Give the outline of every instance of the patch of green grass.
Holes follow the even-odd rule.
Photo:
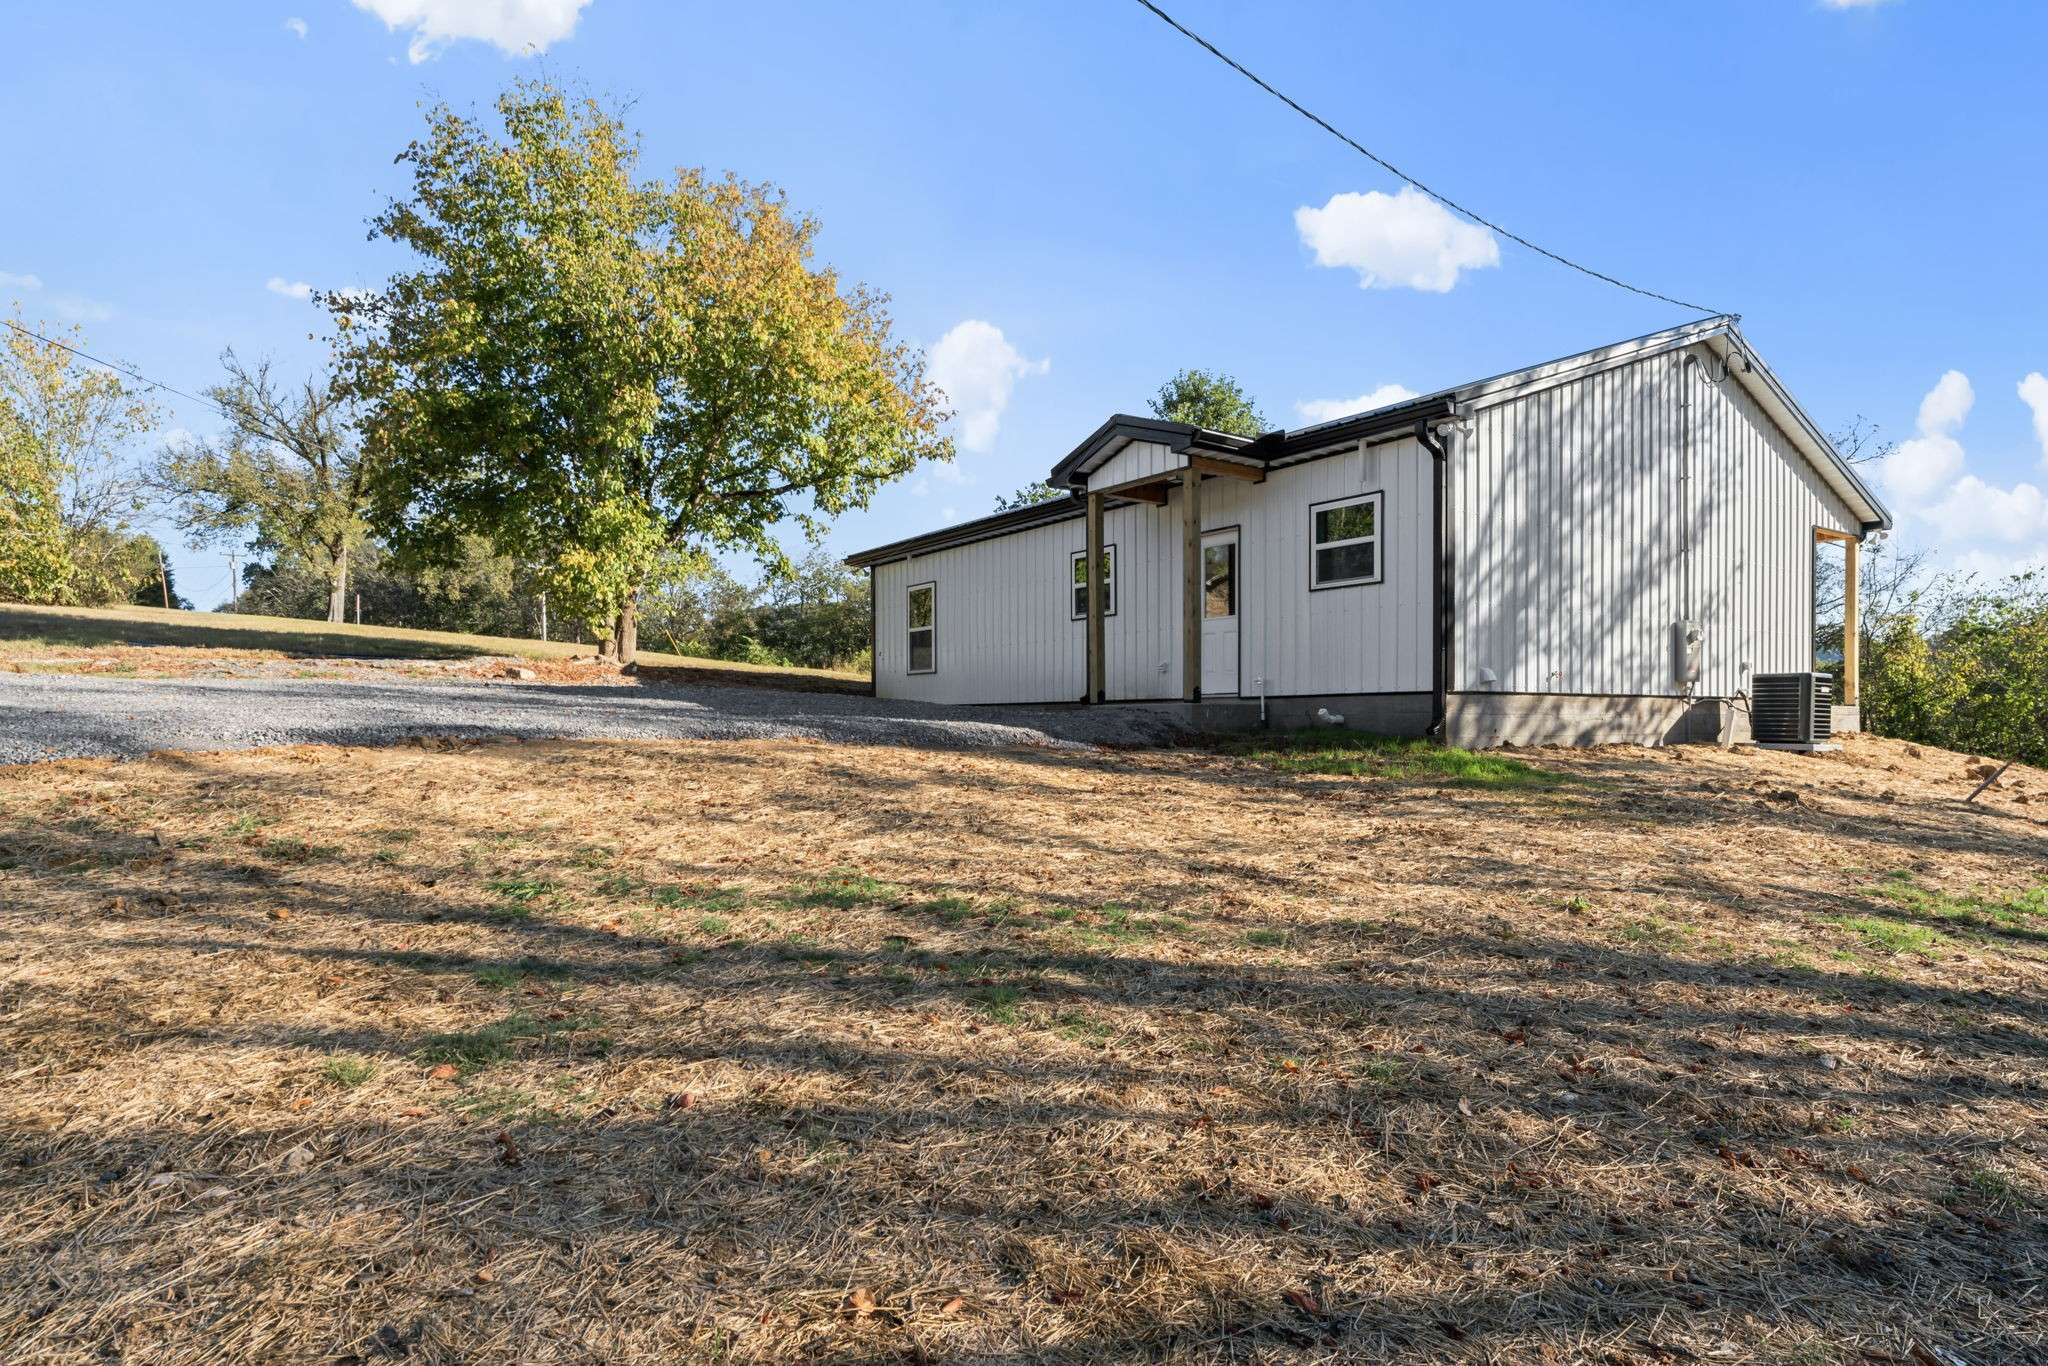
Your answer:
[[[727,934],[731,928],[729,922],[720,916],[706,915],[697,920],[697,928],[700,933],[712,937],[721,937]]]
[[[1114,1034],[1113,1027],[1080,1011],[1066,1011],[1056,1017],[1054,1028],[1060,1036],[1074,1042],[1097,1048],[1105,1047]]]
[[[948,925],[956,925],[972,917],[977,911],[976,904],[969,898],[956,895],[946,895],[923,902],[918,908],[922,912],[935,915]]]
[[[1632,918],[1615,929],[1615,936],[1625,942],[1645,946],[1665,948],[1674,947],[1684,942],[1692,932],[1691,926],[1661,920],[1653,916]]]
[[[475,980],[481,985],[495,989],[510,989],[530,982],[543,981],[559,981],[569,975],[566,969],[555,963],[536,958],[524,958],[514,963],[486,965],[475,972]]]
[[[1989,1206],[2006,1210],[2028,1209],[2033,1203],[2027,1192],[2007,1174],[1986,1166],[1975,1165],[1962,1172],[1957,1178],[1956,1185],[1960,1194]]]
[[[1276,948],[1285,947],[1290,940],[1287,931],[1271,928],[1260,928],[1246,931],[1241,938],[1248,946],[1267,948]]]
[[[291,862],[308,862],[330,859],[341,853],[339,845],[312,845],[298,838],[280,837],[266,840],[261,847],[264,854],[269,857]]]
[[[550,1087],[558,1093],[551,1099],[522,1088],[481,1086],[464,1087],[443,1102],[447,1107],[472,1119],[501,1123],[552,1124],[572,1118],[580,1108],[581,1096],[574,1093],[572,1083],[557,1082]]]
[[[454,1065],[464,1077],[511,1058],[522,1044],[548,1045],[560,1038],[587,1031],[596,1023],[593,1017],[571,1016],[558,1020],[542,1019],[523,1012],[518,1012],[476,1030],[432,1035],[425,1041],[413,1056],[424,1065]],[[578,1051],[602,1053],[610,1042],[598,1035],[576,1040]]]
[[[246,812],[237,816],[227,824],[226,833],[232,836],[246,836],[262,828],[275,823],[275,818]]]
[[[344,1089],[352,1089],[363,1084],[372,1078],[376,1071],[376,1065],[371,1060],[347,1056],[335,1056],[327,1059],[322,1063],[321,1076],[326,1082]]]
[[[656,888],[651,892],[650,898],[654,904],[664,909],[678,911],[693,910],[709,914],[724,914],[739,909],[746,900],[746,893],[740,888],[707,888],[669,885]]]
[[[578,848],[571,853],[568,860],[574,866],[586,869],[598,869],[608,866],[615,856],[615,851],[604,846],[586,845]]]
[[[1399,1059],[1386,1058],[1369,1061],[1361,1070],[1362,1078],[1373,1085],[1389,1089],[1402,1089],[1413,1079],[1414,1071],[1410,1065]]]
[[[396,865],[399,859],[398,851],[386,848],[377,850],[371,854],[371,861],[379,865],[390,866]]]
[[[616,898],[630,896],[637,890],[639,883],[634,877],[616,872],[601,879],[595,885],[595,890],[602,895]]]
[[[1911,953],[1930,958],[1946,941],[1933,929],[1878,916],[1841,916],[1830,918],[1828,923],[1858,935],[1867,948],[1897,955]]]
[[[1871,889],[1874,895],[1913,913],[1933,919],[1952,921],[1975,928],[2008,930],[2027,929],[2048,921],[2048,884],[2013,893],[1953,893],[1924,886],[1909,871],[1901,870],[1888,874],[1882,883]]]
[[[1564,899],[1559,902],[1561,908],[1576,914],[1584,914],[1590,912],[1594,909],[1594,903],[1589,899],[1581,895],[1575,895]]]
[[[843,871],[793,885],[782,898],[788,904],[802,907],[844,909],[884,902],[891,898],[891,888],[877,880],[857,872]]]
[[[1018,1003],[1022,998],[1022,993],[1013,987],[1002,985],[993,985],[976,990],[969,998],[985,1017],[995,1024],[1014,1025],[1019,1021]]]
[[[1318,775],[1375,777],[1401,781],[1427,781],[1450,786],[1508,790],[1553,788],[1574,779],[1495,752],[1476,752],[1416,739],[1378,737],[1345,731],[1319,730],[1226,737],[1217,745],[1221,751],[1289,773]]]
[[[489,879],[484,886],[501,900],[490,911],[494,918],[512,920],[524,920],[532,915],[535,903],[552,898],[558,885],[551,881],[529,877],[501,878]]]

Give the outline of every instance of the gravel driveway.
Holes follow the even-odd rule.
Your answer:
[[[1185,734],[1170,716],[1147,708],[951,708],[854,696],[740,687],[620,687],[506,683],[435,684],[294,680],[152,680],[28,673],[0,675],[0,765],[70,757],[136,757],[154,750],[211,750],[302,743],[375,744],[411,737],[517,735],[533,738],[672,739],[813,738],[832,741],[965,748],[1034,744],[1157,744]]]

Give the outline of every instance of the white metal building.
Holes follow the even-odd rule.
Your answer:
[[[1740,734],[1740,704],[1752,675],[1814,667],[1813,562],[1817,538],[1847,543],[1852,587],[1856,545],[1891,516],[1723,316],[1314,426],[1244,438],[1146,418],[1113,416],[1054,468],[1050,481],[1069,496],[868,550],[848,559],[873,575],[875,689],[880,696],[963,704],[1144,702],[1265,707],[1277,724],[1297,723],[1323,707],[1355,727],[1393,734],[1438,733],[1459,744],[1707,738]],[[1855,632],[1849,631],[1843,703],[1855,704]]]

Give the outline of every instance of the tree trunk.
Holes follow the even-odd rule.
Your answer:
[[[330,595],[328,621],[334,624],[343,624],[346,620],[346,605],[348,569],[348,557],[345,545],[335,556],[333,573],[330,584]]]
[[[614,622],[613,641],[617,661],[622,667],[633,663],[637,652],[637,624],[635,612],[637,599],[637,589],[628,594]]]

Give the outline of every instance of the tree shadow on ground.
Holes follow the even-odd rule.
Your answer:
[[[2040,1119],[2048,1025],[2037,966],[1955,982],[1701,954],[1690,942],[1621,939],[1534,904],[1582,884],[1514,849],[1458,864],[1458,886],[1431,885],[1425,852],[1382,840],[1372,866],[1413,907],[1345,903],[1343,873],[1313,867],[1261,884],[1276,838],[1333,861],[1401,819],[1443,828],[1554,810],[1554,798],[1271,782],[1264,775],[1035,752],[876,774],[828,752],[807,768],[767,750],[549,746],[529,752],[385,755],[372,774],[320,759],[262,770],[250,758],[178,757],[146,793],[82,773],[63,801],[0,825],[0,915],[16,964],[0,985],[0,1035],[15,1088],[0,1196],[0,1342],[25,1355],[413,1357],[514,1360],[578,1354],[709,1359],[1664,1359],[1941,1346],[1971,1361],[2026,1361],[2047,1256],[2037,1153],[2000,1137]],[[1029,837],[1021,811],[1117,799],[1126,784],[1199,804],[1228,787],[1243,805],[1185,857],[1186,818],[1092,820]],[[1819,919],[1861,901],[1684,866],[1706,901]],[[1019,845],[1041,874],[1012,894],[944,861],[969,834]],[[1632,818],[1648,792],[1567,795],[1585,828]],[[1968,847],[2039,859],[2023,833],[1985,821]],[[608,806],[581,785],[593,768],[646,793]],[[1751,829],[1818,817],[1749,806]],[[1087,870],[1152,860],[1109,890]],[[779,840],[738,820],[774,801]],[[650,830],[664,852],[630,864],[621,851]],[[326,1075],[336,1057],[371,1066],[360,1085]],[[1119,907],[1131,887],[1167,889],[1170,903]]]

